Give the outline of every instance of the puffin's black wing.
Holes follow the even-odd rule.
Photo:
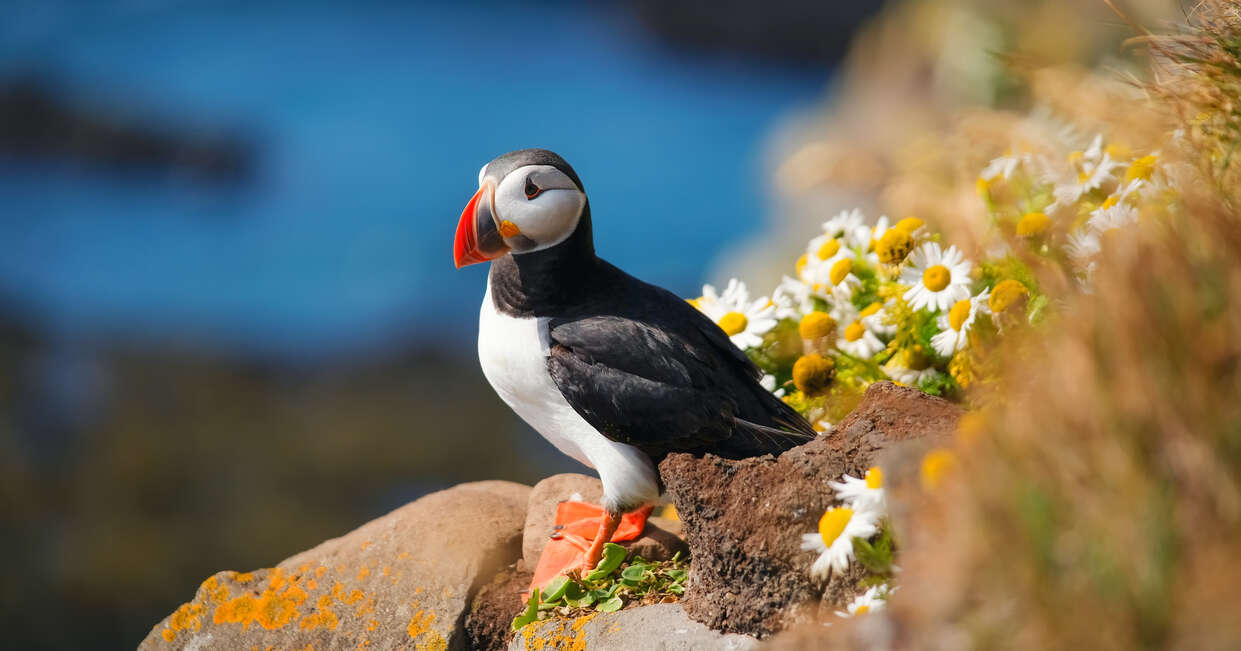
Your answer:
[[[716,325],[683,300],[666,291],[628,277],[623,291],[580,315],[549,319],[549,373],[568,402],[585,420],[610,439],[633,445],[657,459],[670,452],[710,453],[737,458],[780,452],[813,439],[815,431],[797,412],[757,384],[759,371]]]

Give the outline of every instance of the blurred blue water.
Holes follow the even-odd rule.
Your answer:
[[[499,4],[130,2],[119,4],[37,1],[6,4],[0,26],[0,76],[37,70],[91,104],[205,129],[236,128],[255,138],[258,167],[254,181],[234,188],[150,173],[101,171],[54,161],[0,159],[0,293],[25,304],[40,326],[70,339],[107,333],[142,339],[203,342],[263,355],[333,354],[374,347],[411,337],[463,345],[473,337],[486,265],[455,271],[451,261],[452,232],[482,163],[507,150],[538,145],[558,151],[576,167],[591,197],[599,253],[635,274],[686,295],[695,290],[708,261],[725,246],[761,228],[764,187],[759,161],[763,137],[779,119],[816,101],[827,78],[822,69],[673,52],[650,41],[618,7],[572,2]]]

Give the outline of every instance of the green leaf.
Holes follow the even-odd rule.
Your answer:
[[[554,602],[559,600],[564,596],[567,589],[571,582],[567,576],[561,575],[548,582],[543,589],[544,594],[543,599],[544,602]]]
[[[619,545],[612,543],[605,543],[602,557],[595,569],[586,575],[586,580],[591,581],[598,581],[607,577],[623,563],[627,554],[625,548]]]
[[[675,582],[680,582],[684,581],[687,576],[686,570],[680,569],[672,569],[668,570],[665,570],[665,575],[666,574]]]
[[[602,612],[614,612],[621,609],[623,607],[624,603],[620,597],[615,596],[596,606],[596,610]]]
[[[596,602],[596,598],[593,591],[588,592],[583,592],[581,596],[575,597],[566,596],[566,603],[571,606],[578,608],[585,608],[590,606]]]
[[[621,573],[622,579],[636,583],[641,581],[648,569],[648,566],[641,564],[634,564],[624,569]]]
[[[511,626],[512,630],[517,631],[529,624],[538,620],[538,605],[540,601],[540,591],[536,587],[527,603],[527,607],[525,611],[512,620]]]

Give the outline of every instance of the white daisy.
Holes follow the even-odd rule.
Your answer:
[[[937,322],[942,331],[931,338],[932,345],[939,354],[945,357],[950,357],[958,350],[965,347],[968,333],[979,313],[988,311],[987,300],[990,290],[986,289],[977,296],[959,301],[950,309],[948,313],[940,316]]]
[[[851,210],[843,210],[835,216],[823,223],[822,227],[825,234],[831,237],[840,237],[846,234],[853,233],[860,227],[864,227],[865,218],[859,209],[855,208]]]
[[[841,335],[836,342],[838,349],[848,354],[861,359],[868,359],[883,350],[886,346],[878,337],[876,333],[869,327],[863,317],[846,302],[847,308],[841,308],[831,314],[842,326]]]
[[[910,257],[910,265],[902,270],[901,283],[912,286],[903,296],[913,309],[946,310],[957,301],[969,297],[968,282],[972,265],[955,246],[950,246],[947,251],[942,251],[938,243],[929,242],[914,251]]]
[[[703,286],[703,293],[701,297],[690,302],[718,325],[730,338],[733,344],[742,349],[755,347],[761,344],[763,335],[777,324],[774,315],[776,307],[767,297],[761,297],[753,301],[749,301],[749,294],[744,283],[734,278],[730,280],[722,295],[718,295],[714,286],[708,284]]]
[[[1098,134],[1085,152],[1072,152],[1068,158],[1076,174],[1074,179],[1059,184],[1054,191],[1057,205],[1069,205],[1076,202],[1085,194],[1099,188],[1114,176],[1115,172],[1125,165],[1114,159],[1102,149],[1102,136]]]
[[[835,611],[839,617],[850,617],[883,611],[886,605],[887,593],[886,586],[873,586],[864,593],[856,597],[847,607],[847,611]]]
[[[877,533],[880,514],[877,510],[869,509],[856,510],[846,506],[828,508],[820,519],[817,532],[803,534],[801,548],[806,551],[813,551],[821,553],[811,566],[810,575],[814,578],[822,580],[828,578],[832,572],[844,572],[853,556],[853,537],[867,539]]]
[[[772,295],[772,300],[776,307],[776,318],[788,318],[799,320],[804,316],[815,310],[814,296],[826,300],[826,296],[813,290],[811,286],[804,282],[784,275]]]
[[[892,379],[904,385],[917,388],[925,381],[940,377],[942,374],[933,367],[925,355],[911,353],[907,351],[903,351],[894,356],[880,368]]]
[[[1115,228],[1121,228],[1136,223],[1139,217],[1137,209],[1123,201],[1113,201],[1109,200],[1092,212],[1087,222],[1087,226],[1096,233],[1102,233]]]
[[[1079,266],[1083,266],[1095,255],[1101,250],[1101,242],[1099,234],[1089,229],[1084,229],[1069,233],[1065,249],[1069,255]]]
[[[888,317],[887,308],[891,305],[892,301],[890,300],[882,305],[877,302],[861,310],[858,314],[863,324],[869,330],[879,335],[891,336],[895,334],[897,330],[897,325],[888,322]]]
[[[1019,153],[1014,153],[1011,149],[1005,154],[990,161],[980,174],[981,178],[988,181],[994,180],[998,177],[1008,180],[1020,165],[1027,164],[1030,159],[1030,154],[1025,152]]]
[[[835,491],[837,499],[855,509],[884,511],[885,507],[885,495],[883,485],[883,472],[877,465],[868,469],[863,478],[858,478],[847,475],[842,476],[842,482],[828,482],[829,486]]]
[[[760,384],[763,388],[777,397],[783,397],[785,394],[785,390],[777,386],[776,378],[770,374],[764,374],[760,379]]]

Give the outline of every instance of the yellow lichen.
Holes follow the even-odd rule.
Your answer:
[[[436,618],[435,613],[422,610],[417,610],[414,614],[407,628],[407,632],[410,638],[415,638],[432,630],[431,627]],[[414,607],[418,607],[415,602]]]
[[[339,620],[335,612],[331,609],[332,603],[332,596],[328,594],[323,594],[319,599],[316,605],[316,612],[306,616],[301,620],[300,628],[304,630],[313,630],[319,627],[335,630],[339,624]]]

